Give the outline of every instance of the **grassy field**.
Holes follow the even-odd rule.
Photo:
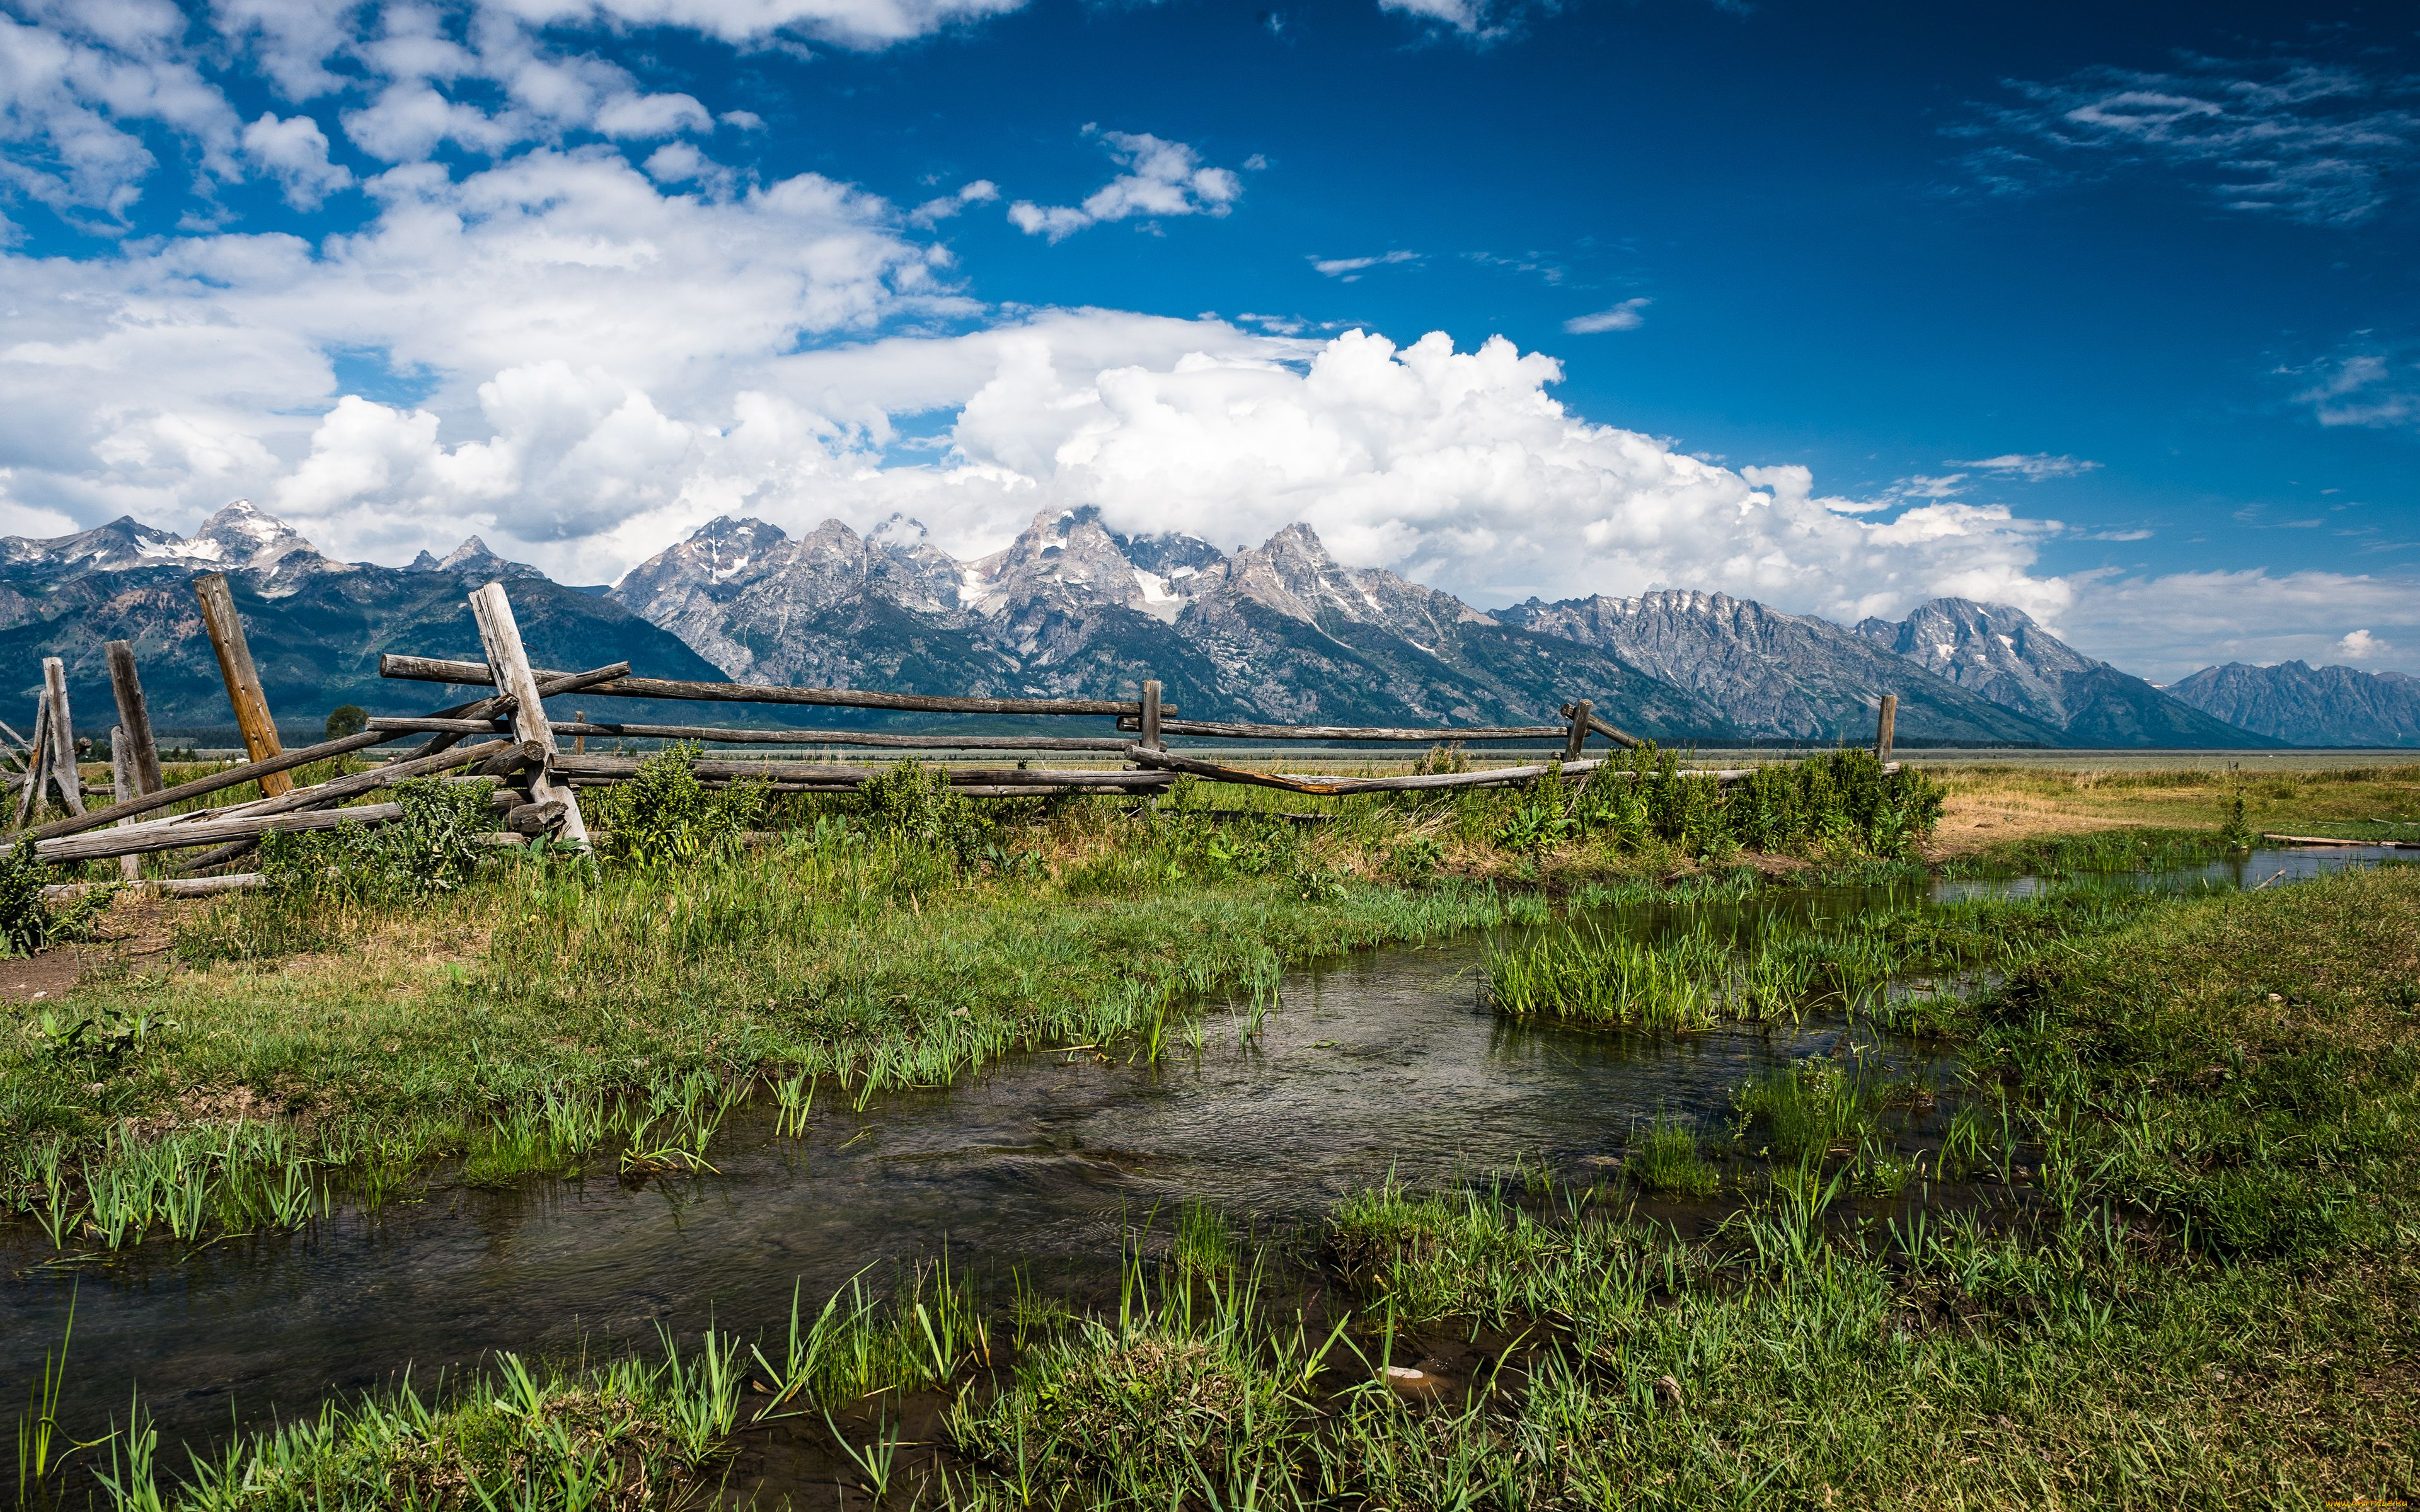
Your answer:
[[[1872,1107],[1819,1066],[1742,1086],[1733,1130],[1642,1129],[1625,1171],[1581,1189],[1544,1181],[1361,1193],[1304,1242],[1270,1245],[1198,1211],[1126,1254],[1116,1307],[1081,1318],[1029,1297],[985,1299],[936,1283],[878,1306],[857,1295],[803,1307],[785,1336],[667,1342],[659,1359],[555,1372],[516,1360],[441,1398],[380,1396],[236,1445],[163,1499],[188,1507],[677,1505],[729,1481],[766,1440],[799,1435],[822,1444],[854,1504],[972,1507],[2283,1506],[2393,1503],[2420,1484],[2420,868],[2390,868],[2239,896],[1990,905],[1932,934],[1921,923],[1882,932],[1904,960],[1937,959],[2001,938],[2007,979],[1935,1026],[1964,1048],[1959,1116],[1890,1208],[1849,1200],[1875,1159]],[[1693,1237],[1639,1214],[1642,1197],[1681,1191],[1719,1217]],[[154,1464],[113,1461],[117,1505],[152,1506]]]
[[[1963,1043],[1970,1084],[1938,1149],[1894,1148],[1880,1091],[1815,1066],[1738,1089],[1735,1130],[1647,1130],[1619,1180],[1584,1190],[1365,1194],[1311,1247],[1267,1251],[1196,1213],[1168,1259],[1133,1257],[1119,1316],[1082,1320],[953,1294],[910,1311],[845,1307],[747,1362],[721,1337],[603,1370],[506,1367],[442,1396],[334,1410],[236,1454],[189,1506],[369,1504],[670,1505],[722,1474],[747,1365],[784,1402],[830,1408],[845,1478],[969,1505],[1909,1504],[2288,1504],[2412,1489],[2414,1011],[2420,885],[2405,871],[2186,903],[2097,894],[1960,905],[1728,949],[1684,938],[1652,948],[1554,927],[1489,964],[1501,1012],[1663,1029],[1835,1011]],[[597,806],[617,839],[602,866],[551,852],[470,859],[475,796],[392,830],[271,850],[277,888],[203,903],[118,903],[98,919],[72,992],[12,1009],[0,1045],[0,1206],[79,1264],[150,1242],[303,1225],[336,1201],[375,1205],[442,1167],[465,1183],[700,1167],[738,1099],[865,1098],[885,1088],[939,1085],[1020,1046],[1113,1042],[1153,1056],[1203,1006],[1265,1002],[1287,965],[1367,946],[1558,918],[1562,904],[1743,895],[1761,887],[1936,871],[2069,873],[2209,860],[2260,829],[2374,839],[2420,833],[2420,765],[2268,770],[1940,765],[1894,785],[1852,762],[1737,790],[1721,803],[1646,763],[1631,785],[1336,801],[1189,784],[1156,807],[1094,799],[975,810],[912,778],[859,802],[719,795],[678,781]],[[1480,1357],[1437,1401],[1384,1375],[1387,1362],[1456,1339]],[[1643,1222],[1632,1203],[1647,1193],[1720,1209],[1713,1238]],[[1843,1214],[1931,1183],[1956,1198],[1877,1229]],[[1886,990],[1909,971],[2001,983],[1981,1001]],[[914,1396],[934,1436],[906,1456],[885,1444]],[[1022,1319],[995,1350],[985,1317]]]

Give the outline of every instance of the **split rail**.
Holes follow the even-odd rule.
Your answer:
[[[1160,793],[1185,777],[1319,795],[1520,785],[1556,769],[1580,776],[1606,764],[1585,751],[1591,735],[1629,748],[1642,742],[1597,715],[1587,698],[1561,706],[1561,723],[1517,726],[1356,727],[1183,719],[1156,680],[1143,680],[1136,699],[958,697],[635,676],[627,661],[578,671],[532,667],[504,585],[491,582],[469,595],[483,651],[479,661],[393,655],[380,657],[381,676],[492,691],[419,717],[372,717],[362,733],[284,750],[224,576],[206,574],[194,585],[249,760],[171,787],[165,784],[131,644],[110,641],[106,653],[119,723],[111,731],[112,783],[105,807],[85,806],[63,661],[45,658],[43,691],[30,739],[0,723],[18,798],[11,844],[28,843],[48,862],[118,859],[123,878],[138,880],[141,855],[178,852],[173,877],[142,884],[170,892],[200,892],[242,883],[236,876],[201,876],[242,858],[265,835],[394,820],[403,810],[373,795],[399,781],[460,773],[497,779],[498,845],[546,836],[578,847],[590,842],[579,792],[631,779],[641,758],[586,751],[588,739],[682,741],[719,746],[861,748],[961,759],[993,751],[1120,759],[1119,768],[943,765],[947,782],[970,797]],[[549,717],[544,701],[581,691],[595,697],[967,716],[1113,718],[1113,733],[1070,736],[765,728]],[[1169,738],[1426,745],[1560,741],[1560,759],[1467,771],[1363,778],[1264,771],[1215,760],[1218,748],[1171,749]],[[693,770],[710,783],[758,782],[779,792],[845,793],[874,779],[882,769],[825,760],[702,759]],[[293,771],[412,736],[419,746],[369,768],[296,788]],[[162,815],[162,811],[244,784],[257,784],[258,798]],[[1877,746],[1887,757],[1892,699],[1885,699]],[[1746,777],[1746,770],[1684,772],[1718,783]],[[66,815],[28,826],[54,797]]]

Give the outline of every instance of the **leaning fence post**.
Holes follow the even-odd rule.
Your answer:
[[[553,772],[558,750],[535,677],[528,661],[508,597],[502,584],[493,581],[473,594],[470,600],[497,691],[514,697],[512,716],[519,739],[540,744],[545,753],[529,784],[534,804],[559,800],[564,806],[561,826],[562,839],[585,847],[590,838],[570,783]]]
[[[1894,693],[1886,693],[1881,696],[1879,710],[1875,750],[1879,760],[1887,762],[1891,756],[1894,735],[1895,716],[1898,700]]]
[[[128,743],[133,776],[140,796],[161,791],[164,785],[152,729],[131,643],[122,640],[106,642],[104,647],[116,702]]]
[[[194,587],[206,628],[213,643],[230,702],[250,759],[256,763],[281,754],[282,747],[225,574],[209,573],[195,578]],[[282,796],[292,789],[291,777],[283,773],[264,774],[258,780],[264,796]]]
[[[41,790],[46,782],[50,755],[49,733],[50,702],[46,687],[39,695],[32,737],[26,752],[24,781],[20,789],[13,827],[23,829],[39,807]]]
[[[43,658],[45,686],[50,703],[51,779],[70,814],[80,815],[85,811],[81,798],[81,778],[74,740],[70,709],[62,658],[54,656]]]
[[[1156,680],[1146,680],[1142,683],[1139,723],[1140,735],[1140,744],[1154,749],[1165,748],[1160,733],[1162,684]]]
[[[114,802],[123,803],[140,795],[134,774],[131,741],[124,727],[120,725],[111,727],[111,747]],[[141,878],[141,862],[137,856],[128,855],[118,857],[121,877],[131,882]],[[131,815],[116,822],[121,828],[134,821]]]
[[[1590,728],[1591,702],[1581,698],[1571,706],[1570,724],[1565,754],[1565,761],[1578,761],[1583,753],[1584,744]]]

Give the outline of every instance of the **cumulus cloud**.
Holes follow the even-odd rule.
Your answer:
[[[2365,660],[2378,656],[2394,649],[2390,643],[2376,638],[2368,628],[2360,628],[2348,633],[2336,644],[2336,651],[2350,660]]]
[[[1506,36],[1511,27],[1497,18],[1492,0],[1378,0],[1380,9],[1409,16],[1451,31],[1466,40],[1485,42]]]
[[[1563,330],[1570,334],[1590,334],[1637,329],[1644,323],[1643,311],[1652,301],[1645,298],[1634,298],[1597,312],[1570,318],[1563,323]]]
[[[178,133],[194,147],[199,173],[207,179],[228,180],[241,177],[237,156],[238,117],[222,92],[183,54],[184,16],[165,0],[125,0],[114,6],[35,5],[28,23],[0,13],[0,183],[67,216],[91,212],[107,221],[122,221],[158,162],[141,133],[158,127]]]
[[[2396,179],[2420,161],[2420,87],[2411,79],[2299,60],[2253,63],[2183,54],[2165,71],[2092,67],[2051,82],[2008,81],[2020,103],[1984,107],[1951,131],[1977,143],[1963,160],[1971,174],[1992,193],[2015,194],[2125,169],[2166,171],[2183,177],[2226,210],[2273,214],[2306,223],[2350,224],[2367,220],[2389,201]]]
[[[329,140],[316,121],[302,115],[282,119],[273,113],[266,113],[245,128],[240,138],[245,153],[281,181],[287,202],[300,208],[317,208],[332,193],[351,185],[355,178],[349,169],[329,160]]]
[[[1045,207],[1022,199],[1009,206],[1008,218],[1022,230],[1055,242],[1096,224],[1140,216],[1152,219],[1200,214],[1224,217],[1242,194],[1242,181],[1234,171],[1205,164],[1194,147],[1146,133],[1103,132],[1088,125],[1085,134],[1098,136],[1114,160],[1127,168],[1077,206]]]
[[[2098,469],[2101,463],[2062,455],[2037,454],[2008,454],[1976,460],[1951,461],[1948,465],[2034,482],[2074,476]]]

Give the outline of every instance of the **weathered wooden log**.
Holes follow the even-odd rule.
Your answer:
[[[1500,727],[1427,728],[1303,726],[1220,721],[1200,721],[1163,717],[1159,725],[1160,734],[1222,738],[1250,738],[1404,743],[1438,743],[1462,741],[1560,740],[1568,733],[1564,725]],[[1140,731],[1140,719],[1121,719],[1120,729]]]
[[[398,804],[381,803],[348,809],[321,810],[221,819],[192,825],[160,821],[120,828],[104,829],[42,841],[36,844],[37,856],[48,861],[75,861],[176,849],[272,833],[327,829],[348,823],[375,824],[397,818],[402,810]]]
[[[49,726],[50,746],[49,779],[61,802],[72,816],[85,813],[81,794],[81,779],[63,660],[55,656],[43,658],[42,666],[51,716]]]
[[[706,779],[806,782],[842,791],[879,776],[880,769],[806,762],[699,760],[691,765],[695,776]],[[942,768],[941,772],[953,786],[1000,785],[1119,788],[1147,775],[1125,771],[1080,771],[1034,768]],[[562,755],[555,757],[554,770],[578,779],[625,779],[635,775],[643,758],[599,754]]]
[[[1141,744],[1154,748],[1165,748],[1163,725],[1164,714],[1161,699],[1162,686],[1157,680],[1144,680],[1141,688],[1141,704],[1137,723]]]
[[[557,696],[627,674],[630,666],[626,660],[586,671],[541,678],[539,691],[541,698]],[[516,701],[507,693],[436,711],[429,718],[442,720],[459,719],[474,722],[504,718],[507,723]],[[465,733],[483,733],[482,729],[438,733],[412,754],[415,758],[435,755],[459,741]],[[378,728],[375,719],[365,728]]]
[[[758,730],[742,728],[576,720],[549,722],[555,736],[582,740],[589,736],[798,748],[852,747],[907,750],[1009,750],[1118,752],[1128,743],[1121,737],[1033,737]],[[381,717],[369,719],[368,728],[402,733],[441,731],[463,734],[500,730],[496,722],[461,718]],[[584,747],[575,743],[572,755],[585,754]]]
[[[1895,730],[1895,717],[1898,702],[1896,693],[1885,693],[1880,698],[1875,751],[1878,759],[1887,762],[1891,754]]]
[[[550,832],[561,825],[569,810],[569,806],[560,800],[548,799],[517,805],[505,813],[504,822],[505,829],[516,834],[532,835]]]
[[[494,687],[516,699],[512,714],[517,733],[522,741],[539,743],[543,753],[529,786],[534,798],[539,802],[560,801],[566,809],[559,821],[561,837],[573,845],[588,844],[586,826],[572,788],[555,777],[551,768],[557,750],[546,714],[539,682],[528,661],[508,595],[501,583],[489,582],[470,596]]]
[[[1642,739],[1612,725],[1591,712],[1587,718],[1588,728],[1626,748],[1637,748],[1646,744]],[[1572,718],[1578,704],[1565,704],[1560,711],[1565,718]]]
[[[2420,841],[2390,840],[2365,840],[2269,833],[2264,833],[2259,837],[2266,841],[2304,845],[2374,847],[2395,849],[2420,849]]]
[[[131,745],[123,724],[111,728],[113,798],[114,803],[121,803],[141,795],[133,773]],[[119,868],[122,880],[134,881],[141,878],[141,862],[135,856],[119,856]],[[117,822],[121,827],[135,821],[123,819]]]
[[[257,800],[219,811],[225,817],[251,816],[333,806],[361,795],[404,781],[508,754],[521,760],[538,760],[543,751],[509,738],[498,738],[474,746],[459,747],[433,756],[390,763],[297,790],[280,797]]]
[[[392,738],[381,732],[367,732],[281,754],[268,760],[247,763],[121,804],[53,822],[5,839],[10,843],[26,839],[42,841],[116,822],[119,818],[166,808],[192,798],[367,748]]]
[[[219,893],[265,887],[270,880],[264,873],[249,872],[201,878],[155,879],[111,883],[62,883],[44,886],[44,900],[54,903],[72,901],[98,890],[116,889],[141,895],[181,897],[205,896]]]
[[[152,728],[131,642],[120,640],[105,642],[104,649],[120,725],[126,731],[138,796],[160,791],[164,785]]]
[[[200,575],[193,581],[204,625],[212,642],[231,705],[249,755],[256,764],[269,762],[282,751],[282,744],[265,697],[226,578],[220,572]],[[265,796],[279,796],[290,789],[291,779],[283,769],[265,771],[259,779]]]
[[[1570,722],[1565,752],[1566,762],[1575,762],[1582,757],[1586,738],[1590,732],[1591,702],[1583,698],[1571,706],[1572,712],[1566,716]]]
[[[47,781],[46,771],[50,759],[48,726],[50,712],[49,695],[46,687],[39,696],[33,739],[28,751],[24,780],[19,789],[13,826],[21,830],[39,809],[41,793]]]
[[[1534,779],[1559,765],[1565,775],[1586,775],[1604,764],[1600,761],[1523,765],[1456,774],[1422,774],[1386,778],[1328,778],[1306,774],[1276,774],[1228,766],[1131,745],[1125,754],[1136,764],[1176,773],[1188,773],[1218,781],[1268,787],[1313,795],[1337,795],[1367,792],[1423,790],[1507,785]]]
[[[929,696],[849,689],[626,677],[594,686],[593,690],[601,696],[902,710],[911,712],[1065,716],[1140,715],[1140,701],[1064,699],[1012,699]],[[479,663],[389,655],[380,656],[381,676],[479,687],[492,682]],[[538,676],[554,677],[566,674],[541,670]]]

